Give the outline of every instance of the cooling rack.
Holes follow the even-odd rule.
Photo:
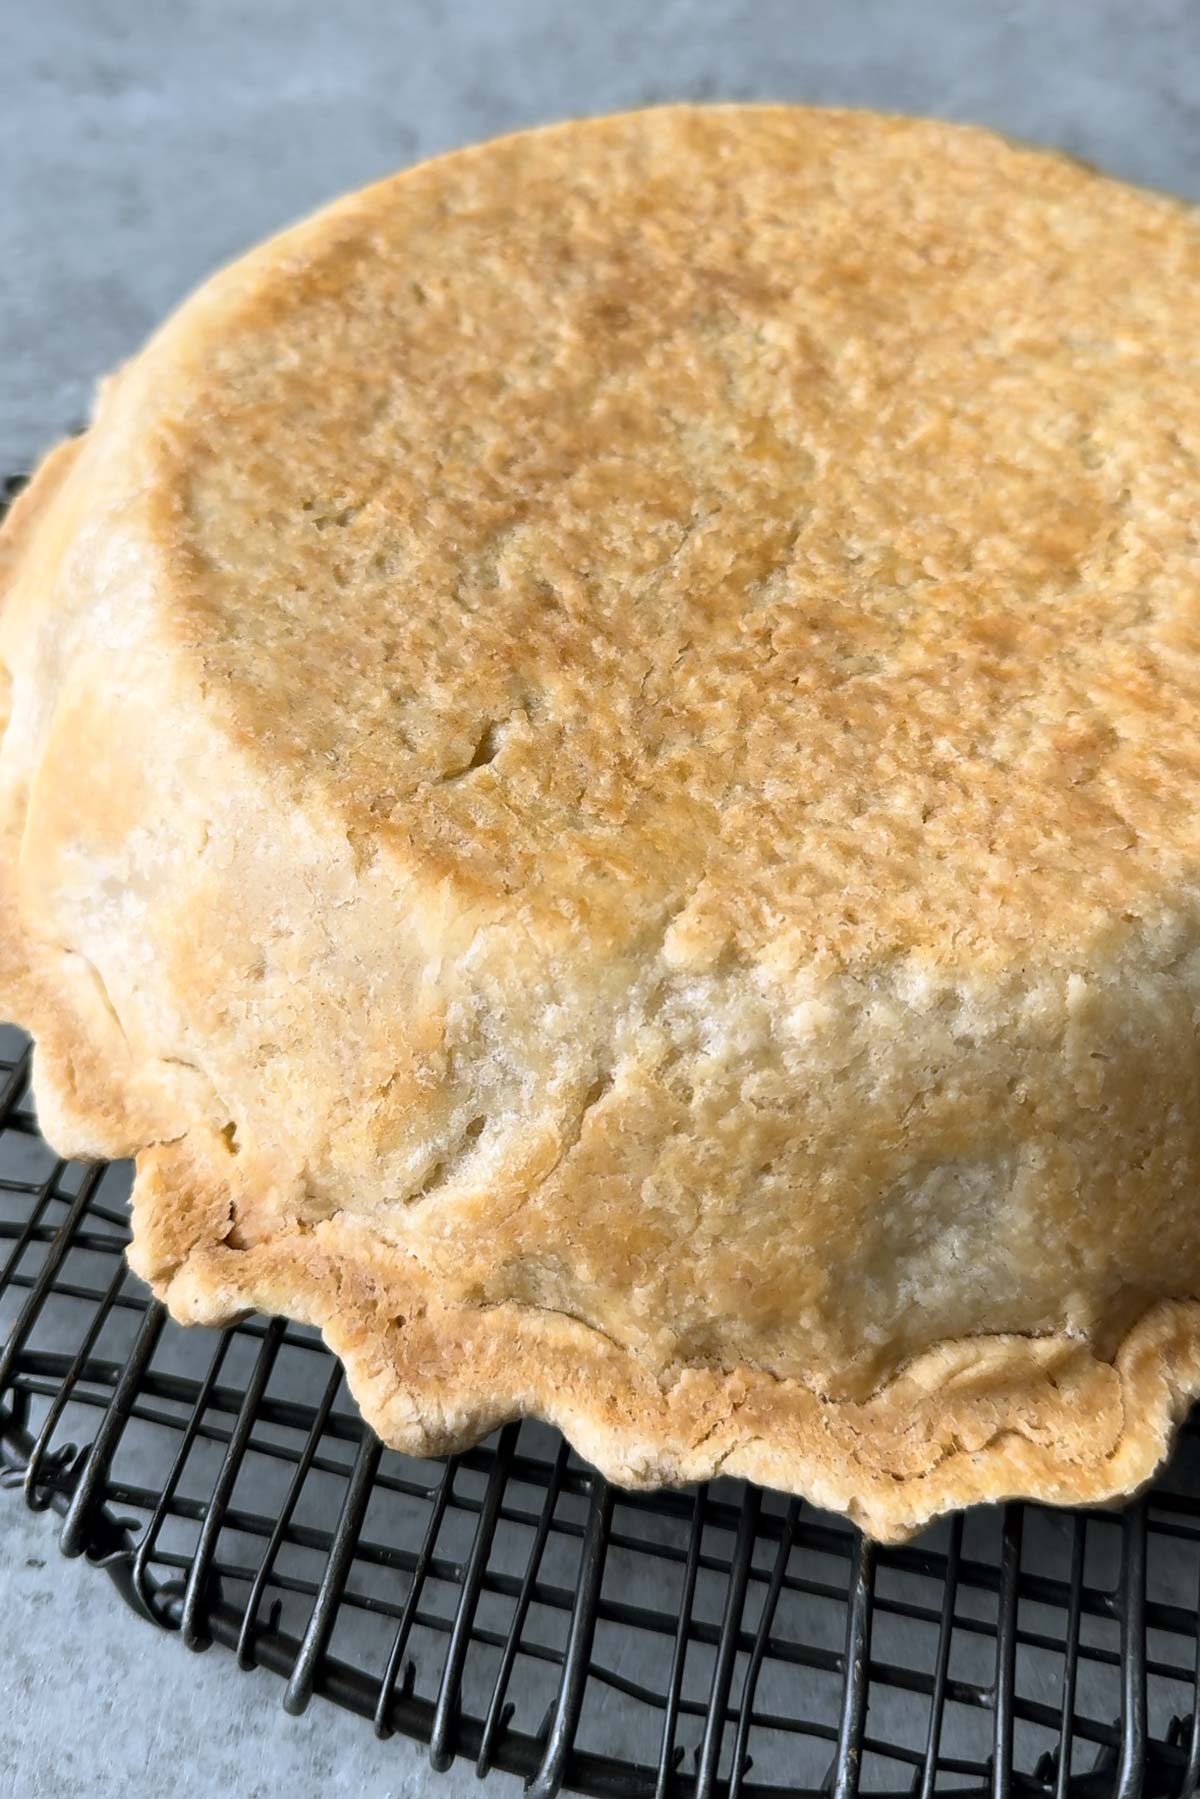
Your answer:
[[[461,1758],[521,1775],[545,1799],[565,1789],[618,1799],[850,1799],[858,1793],[893,1799],[1187,1799],[1200,1794],[1200,1434],[1189,1427],[1171,1467],[1150,1493],[1121,1512],[1064,1512],[1014,1504],[943,1522],[906,1548],[876,1550],[845,1522],[741,1482],[640,1496],[613,1489],[544,1426],[513,1423],[471,1453],[424,1463],[385,1450],[360,1421],[335,1362],[314,1333],[277,1319],[248,1319],[225,1331],[181,1331],[126,1268],[128,1169],[63,1163],[40,1138],[28,1095],[29,1044],[15,1029],[0,1030],[0,1480],[55,1520],[61,1550],[103,1568],[135,1611],[197,1650],[214,1643],[281,1676],[285,1708],[300,1713],[317,1693],[365,1717],[382,1738],[398,1732],[426,1743],[434,1770]]]
[[[1200,1443],[1189,1433],[1166,1479],[1124,1513],[1065,1513],[1016,1504],[940,1524],[905,1549],[875,1550],[845,1523],[741,1482],[647,1496],[614,1490],[543,1426],[510,1425],[472,1453],[424,1463],[385,1450],[358,1419],[336,1363],[313,1333],[278,1320],[250,1319],[222,1332],[178,1329],[126,1268],[128,1170],[62,1163],[40,1139],[27,1097],[28,1047],[15,1031],[0,1034],[0,1463],[30,1508],[55,1512],[60,1549],[104,1568],[136,1611],[197,1650],[215,1642],[284,1678],[283,1705],[297,1713],[319,1692],[390,1732],[426,1741],[435,1770],[459,1756],[524,1775],[538,1796],[569,1789],[621,1799],[782,1799],[782,1795],[1192,1796],[1200,1785],[1195,1699],[1200,1628]]]

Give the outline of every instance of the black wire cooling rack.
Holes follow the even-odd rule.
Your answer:
[[[544,1426],[510,1425],[471,1454],[422,1463],[385,1450],[358,1419],[335,1361],[311,1331],[258,1318],[221,1332],[178,1329],[126,1268],[128,1171],[61,1162],[39,1136],[27,1099],[28,1045],[12,1030],[0,1035],[0,1463],[31,1508],[58,1513],[60,1548],[105,1568],[132,1607],[197,1650],[215,1641],[284,1677],[286,1709],[299,1713],[317,1692],[393,1731],[427,1742],[436,1770],[459,1756],[525,1776],[538,1796],[570,1788],[615,1799],[782,1799],[782,1795],[1034,1795],[1121,1799],[1200,1792],[1200,1742],[1195,1709],[1200,1631],[1200,1439],[1187,1434],[1167,1479],[1124,1513],[1070,1513],[1010,1504],[943,1523],[906,1548],[876,1551],[845,1523],[740,1482],[646,1496],[613,1490]]]
[[[279,1320],[251,1319],[222,1332],[180,1330],[126,1268],[128,1170],[61,1162],[39,1136],[28,1098],[28,1043],[0,1026],[0,1475],[34,1509],[58,1514],[60,1549],[104,1567],[131,1607],[196,1650],[217,1642],[285,1679],[284,1706],[299,1713],[317,1692],[393,1732],[427,1742],[435,1770],[459,1757],[524,1776],[536,1796],[572,1789],[612,1799],[850,1799],[858,1793],[909,1799],[1195,1799],[1200,1793],[1200,1432],[1186,1431],[1171,1468],[1149,1495],[1121,1512],[1064,1512],[1012,1504],[944,1522],[904,1549],[876,1550],[844,1522],[740,1482],[646,1496],[615,1491],[543,1426],[511,1424],[471,1454],[422,1463],[385,1450],[357,1417],[337,1364],[314,1333]]]

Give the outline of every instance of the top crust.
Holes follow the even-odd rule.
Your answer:
[[[1199,1377],[1200,638],[1198,630],[1200,231],[1190,210],[971,129],[835,111],[680,107],[534,132],[430,163],[345,200],[215,276],[105,389],[87,439],[53,454],[0,533],[0,654],[12,691],[0,766],[5,911],[0,996],[38,1036],[38,1105],[60,1149],[138,1156],[134,1261],[179,1316],[213,1321],[259,1305],[317,1321],[343,1356],[367,1419],[405,1449],[448,1448],[523,1410],[558,1420],[607,1474],[642,1483],[737,1471],[807,1493],[893,1538],[949,1506],[1012,1493],[1084,1501],[1121,1494],[1151,1473]]]

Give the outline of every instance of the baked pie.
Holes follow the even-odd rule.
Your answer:
[[[35,1090],[46,1134],[65,1155],[136,1158],[133,1263],[180,1320],[216,1324],[256,1307],[318,1324],[381,1437],[410,1453],[450,1451],[520,1413],[552,1419],[607,1476],[632,1487],[733,1473],[799,1492],[895,1540],[947,1508],[1012,1494],[1078,1503],[1120,1496],[1151,1475],[1200,1377],[1200,226],[1186,207],[966,127],[805,108],[678,107],[536,131],[437,160],[343,200],[214,276],[102,390],[87,435],[52,450],[3,529],[2,1006],[37,1035]]]

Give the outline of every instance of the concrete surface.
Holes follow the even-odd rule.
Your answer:
[[[0,1737],[0,1792],[8,1799],[288,1799],[412,1799],[429,1791],[432,1799],[456,1799],[485,1792],[466,1768],[438,1781],[422,1756],[405,1739],[377,1742],[368,1723],[318,1699],[299,1720],[286,1715],[279,1704],[283,1684],[270,1672],[241,1673],[231,1655],[218,1648],[194,1658],[177,1638],[163,1636],[127,1610],[104,1574],[58,1555],[53,1521],[28,1512],[13,1495],[0,1493],[0,1692],[6,1722]],[[487,1786],[488,1799],[517,1799],[521,1783],[503,1775]]]
[[[18,468],[86,412],[93,379],[131,352],[168,307],[218,262],[336,193],[439,149],[540,120],[679,97],[810,98],[979,120],[1035,141],[1061,145],[1122,175],[1200,198],[1200,6],[1184,0],[728,0],[448,0],[299,0],[179,0],[157,7],[131,0],[4,0],[0,16],[0,468]],[[406,1794],[428,1789],[449,1799],[478,1789],[465,1769],[436,1782],[405,1743],[378,1744],[362,1722],[319,1704],[301,1721],[284,1717],[273,1677],[240,1675],[220,1650],[198,1661],[125,1613],[103,1576],[57,1559],[51,1525],[0,1494],[0,1697],[4,1702],[0,1793],[27,1799],[147,1795]]]

